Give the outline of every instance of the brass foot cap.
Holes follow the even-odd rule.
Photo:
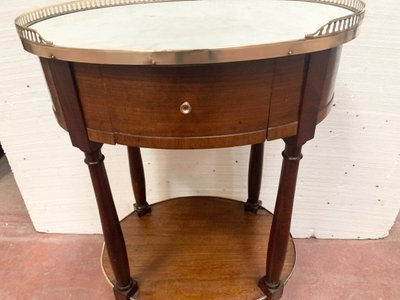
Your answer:
[[[256,203],[250,202],[249,201],[248,199],[244,207],[245,211],[250,212],[256,214],[257,214],[258,210],[262,207],[262,202],[260,200]]]
[[[141,217],[151,212],[151,206],[147,204],[148,205],[143,205],[143,206],[136,204],[134,204],[134,208],[136,213],[139,217]]]
[[[280,281],[276,284],[272,284],[268,283],[265,277],[264,277],[259,280],[258,285],[259,287],[264,293],[267,297],[267,300],[277,300],[282,298],[283,293],[284,284]]]
[[[124,287],[119,287],[116,283],[113,288],[115,297],[116,300],[130,300],[132,296],[136,293],[138,289],[138,285],[136,281],[135,280],[131,278],[131,279],[128,285]]]

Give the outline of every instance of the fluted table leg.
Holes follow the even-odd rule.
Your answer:
[[[275,300],[281,298],[283,291],[283,282],[280,281],[280,278],[284,264],[289,238],[292,213],[299,163],[302,157],[301,150],[302,147],[298,145],[295,137],[284,139],[286,146],[283,154],[283,161],[279,186],[269,241],[267,257],[266,276],[260,279],[259,286],[267,296],[267,300]]]
[[[129,265],[125,243],[112,195],[106,171],[103,163],[104,159],[100,149],[92,152],[85,152],[85,163],[88,165],[95,194],[98,206],[105,243],[112,267],[116,280],[114,287],[114,292],[116,300],[128,300],[137,291],[138,287],[137,282],[130,277]]]
[[[135,210],[139,217],[144,215],[151,211],[151,208],[147,202],[146,197],[146,193],[145,178],[143,164],[140,149],[139,147],[128,147],[128,153],[130,172],[132,185],[136,203],[134,204]]]
[[[251,145],[251,150],[250,155],[248,177],[248,198],[245,204],[245,210],[250,212],[257,213],[258,209],[261,207],[262,203],[259,199],[260,192],[261,188],[262,175],[263,167],[264,147],[264,143],[257,144]]]

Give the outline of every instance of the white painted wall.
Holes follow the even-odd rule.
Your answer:
[[[295,237],[342,238],[378,238],[387,235],[399,210],[400,178],[400,58],[400,20],[395,9],[398,5],[397,0],[377,1],[369,0],[367,14],[360,37],[344,47],[342,61],[336,89],[336,105],[328,118],[318,128],[316,138],[305,146],[297,192],[292,231]],[[31,9],[57,2],[53,0],[1,0],[0,9],[0,138],[35,227],[39,232],[88,233],[100,232],[97,210],[86,167],[83,163],[83,154],[70,145],[68,135],[56,123],[51,110],[51,102],[37,57],[23,51],[13,25],[13,19],[19,14]],[[201,151],[173,151],[143,150],[149,200],[153,202],[171,197],[195,194],[214,195],[242,200],[246,199],[247,166],[249,147]],[[124,147],[105,146],[106,164],[120,218],[131,212],[133,200],[128,173],[127,159]],[[283,147],[281,140],[267,143],[262,199],[267,209],[273,209],[281,161],[280,153]]]

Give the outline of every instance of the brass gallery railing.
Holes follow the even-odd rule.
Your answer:
[[[20,38],[39,44],[52,45],[53,43],[47,40],[38,32],[34,29],[28,27],[43,20],[54,17],[80,11],[116,6],[136,4],[155,3],[177,1],[191,1],[189,0],[82,0],[72,2],[54,5],[35,10],[17,17],[15,22]],[[347,16],[335,19],[328,22],[313,33],[307,34],[305,38],[316,38],[333,35],[349,30],[357,26],[362,22],[365,12],[365,3],[360,0],[285,0],[288,1],[298,1],[318,3],[339,6],[351,10],[353,13]]]

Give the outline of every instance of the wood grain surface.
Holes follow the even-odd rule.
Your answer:
[[[199,148],[216,147],[209,141],[219,137],[223,137],[216,146],[226,146],[259,143],[265,141],[268,119],[272,80],[274,72],[274,60],[270,60],[184,67],[133,66],[74,64],[75,77],[91,140],[104,141],[102,136],[108,136],[105,141],[113,143],[124,143],[130,146],[181,148]],[[179,108],[186,102],[192,107],[190,113],[184,115]]]
[[[138,281],[139,291],[135,298],[139,300],[153,300],[164,299],[187,300],[203,299],[214,300],[230,299],[235,300],[255,300],[263,297],[263,293],[257,286],[257,282],[265,273],[266,254],[272,215],[263,208],[256,214],[245,212],[241,202],[216,197],[188,197],[169,200],[152,206],[152,213],[139,218],[136,214],[132,214],[123,220],[121,225],[125,237],[131,269],[131,275]],[[295,262],[294,244],[290,238],[286,261],[281,278],[285,283],[290,276]],[[105,250],[102,262],[106,274],[110,281],[115,282]]]

